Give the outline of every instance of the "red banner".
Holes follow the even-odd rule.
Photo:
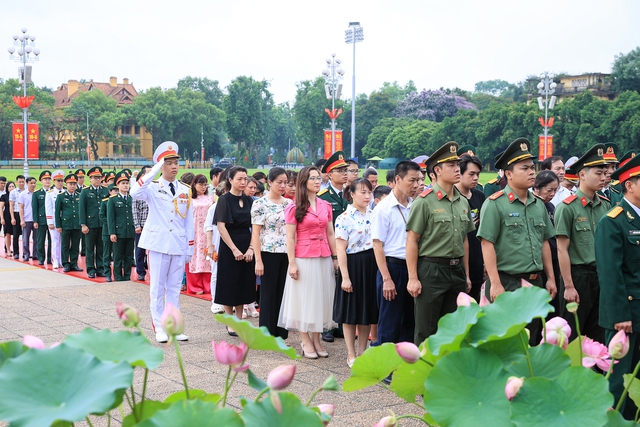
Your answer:
[[[553,156],[553,135],[548,135],[545,143],[545,135],[539,135],[539,150],[538,148],[539,155],[538,160],[541,161],[545,160],[545,159]]]
[[[39,159],[39,123],[28,123],[28,148],[27,152],[28,156],[28,159]]]
[[[334,151],[332,149],[332,130],[324,129],[324,158],[328,159]],[[341,151],[343,146],[342,135],[342,130],[335,130],[335,151]]]
[[[12,125],[13,147],[13,159],[24,159],[25,156],[24,151],[24,124],[21,122],[13,122]]]

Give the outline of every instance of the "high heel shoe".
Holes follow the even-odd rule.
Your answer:
[[[310,359],[316,359],[318,358],[318,354],[315,352],[307,352],[304,347],[304,345],[305,344],[301,343],[301,346],[303,354],[304,357]]]
[[[257,318],[259,317],[259,313],[256,309],[253,303],[247,305],[245,311],[247,315],[253,317],[253,318]]]
[[[326,358],[330,355],[324,350],[317,350],[319,349],[315,348],[315,345],[314,344],[314,348],[318,356],[324,358]]]
[[[351,358],[347,357],[347,364],[349,368],[352,368],[354,364],[356,359],[355,358],[353,359],[349,359]]]
[[[233,337],[238,337],[237,333],[234,331],[230,331],[228,327],[227,328],[228,335],[232,336]]]

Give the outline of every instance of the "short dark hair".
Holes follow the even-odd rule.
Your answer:
[[[230,167],[227,173],[225,184],[226,190],[227,192],[231,190],[231,184],[230,180],[234,179],[235,175],[239,172],[244,172],[245,174],[247,173],[247,169],[242,166],[233,166],[231,167]]]
[[[542,170],[551,170],[552,164],[557,161],[563,161],[563,158],[560,156],[552,156],[545,159],[541,162],[540,166]]]
[[[211,181],[212,180],[214,176],[218,176],[222,171],[223,173],[223,169],[219,167],[214,167],[210,169],[210,173],[209,173]]]
[[[319,159],[315,162],[315,166],[318,168],[322,168],[322,167],[326,162],[328,160],[324,159]]]
[[[346,162],[348,164],[356,164],[354,165],[358,166],[357,162],[355,160],[351,159],[347,159]]]
[[[32,181],[36,181],[36,178],[31,176],[27,178],[26,179],[26,183],[28,183]]]
[[[350,184],[348,188],[349,192],[353,194],[357,190],[358,186],[364,186],[371,191],[373,190],[372,185],[367,179],[363,178],[357,178]]]
[[[139,173],[139,177],[145,176],[144,175],[147,169],[151,168],[153,166],[145,165],[143,166],[142,166]]]
[[[267,175],[263,172],[261,171],[257,171],[251,176],[254,178],[259,181],[259,180],[263,179],[267,179]]]
[[[257,186],[256,193],[254,194],[264,193],[265,189],[265,187],[263,183],[259,181],[257,181]]]
[[[6,182],[7,180],[8,179],[4,176],[0,176],[0,182]]]
[[[363,178],[367,178],[372,175],[373,175],[377,176],[378,174],[377,170],[371,167],[368,167],[363,173]]]
[[[24,181],[25,177],[24,175],[17,175],[16,177],[16,181],[20,179],[23,179]]]
[[[475,164],[475,165],[479,167],[480,171],[482,171],[482,167],[483,167],[481,160],[476,156],[472,156],[468,154],[463,154],[460,158],[459,164],[460,168],[460,174],[463,175],[466,171],[468,167],[469,163]]]
[[[392,169],[387,171],[386,178],[387,183],[396,181],[395,180],[395,169]]]
[[[533,187],[535,189],[539,190],[544,187],[555,181],[559,183],[559,178],[555,173],[550,170],[543,170],[537,174]]]
[[[279,176],[283,174],[287,175],[286,171],[284,168],[280,167],[274,167],[269,170],[268,178],[267,176],[267,178],[269,182],[273,182]],[[287,178],[288,180],[288,175]]]
[[[394,179],[398,175],[401,179],[405,177],[409,171],[415,171],[419,172],[421,169],[419,165],[415,162],[407,160],[398,163],[395,168],[394,173]]]
[[[195,176],[193,173],[189,172],[185,172],[185,173],[181,175],[180,180],[183,183],[189,186],[190,186]]]
[[[391,187],[384,185],[380,185],[374,189],[373,194],[374,199],[380,198],[384,195],[387,195],[391,193]]]
[[[621,186],[622,194],[626,194],[627,193],[626,182],[629,181],[634,182],[632,183],[637,184],[639,179],[640,179],[640,176],[634,176],[623,182],[621,182]]]

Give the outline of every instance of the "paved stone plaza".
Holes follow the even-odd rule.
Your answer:
[[[63,340],[66,334],[77,333],[88,327],[99,329],[119,330],[124,328],[117,317],[115,303],[121,301],[138,308],[142,317],[141,327],[153,344],[165,349],[165,360],[157,370],[150,372],[147,396],[152,399],[162,399],[172,393],[182,389],[182,382],[173,347],[156,343],[151,328],[150,313],[148,307],[148,286],[132,282],[96,283],[6,259],[0,259],[0,341],[19,340],[26,334],[38,336],[48,345]],[[190,387],[203,389],[209,392],[221,392],[227,367],[217,364],[212,352],[211,340],[239,342],[238,338],[228,336],[224,326],[214,321],[210,308],[210,302],[182,295],[181,307],[190,341],[180,344],[181,350]],[[282,354],[270,352],[249,351],[248,361],[256,375],[265,378],[271,369],[281,364],[297,363],[297,372],[294,381],[288,390],[297,393],[304,402],[328,375],[334,375],[340,384],[349,377],[344,340],[338,339],[333,343],[324,344],[331,357],[327,359],[308,360],[304,358],[294,362]],[[371,426],[391,410],[398,414],[413,412],[418,408],[403,401],[382,387],[378,386],[357,392],[321,392],[313,403],[328,403],[337,406],[331,426]],[[246,376],[240,375],[227,401],[234,407],[239,408],[239,396],[255,397],[256,392],[247,385]],[[286,342],[300,353],[300,343],[296,332]],[[137,393],[141,390],[142,371],[137,369],[134,387]],[[401,420],[401,426],[424,425],[414,420]],[[120,425],[120,414],[114,411],[116,422],[111,425]],[[107,425],[95,421],[94,425]]]

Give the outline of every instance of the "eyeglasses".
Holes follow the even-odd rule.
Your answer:
[[[347,173],[347,168],[336,168],[338,169],[334,169],[330,172],[344,173]]]
[[[357,174],[359,171],[359,169],[348,169],[347,171],[350,173]]]
[[[321,181],[322,179],[323,178],[319,176],[315,176],[313,177],[309,177],[308,180],[311,181]]]

